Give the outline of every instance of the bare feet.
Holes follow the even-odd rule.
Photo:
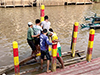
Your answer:
[[[60,67],[63,69],[64,69],[64,66]]]
[[[51,70],[48,70],[47,73],[51,72]]]

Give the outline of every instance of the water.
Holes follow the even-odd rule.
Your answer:
[[[31,50],[28,44],[27,43],[27,39],[26,41],[27,35],[27,31],[28,27],[27,24],[28,22],[32,22],[34,23],[36,19],[40,18],[40,8],[38,7],[28,7],[24,8],[10,8],[4,9],[6,8],[0,8],[0,67],[3,66],[10,65],[8,64],[13,64],[13,54],[12,43],[13,41],[17,41],[19,45],[20,60],[25,58],[31,55]],[[84,20],[84,16],[93,16],[95,12],[96,13],[100,16],[100,4],[98,3],[99,4],[89,5],[76,5],[62,6],[50,7],[46,7],[45,12],[45,14],[49,16],[49,19],[51,23],[51,26],[58,35],[62,48],[62,52],[67,51],[71,50],[70,49],[71,38],[73,26],[74,22],[79,22],[80,24],[85,23]],[[87,51],[88,41],[89,34],[89,30],[80,30],[80,25],[79,27],[78,37],[76,47],[77,50],[83,50]],[[93,58],[100,57],[99,47],[100,45],[100,37],[99,39],[100,34],[100,30],[96,30],[94,46],[93,53]],[[35,66],[28,66],[28,68],[29,70],[29,67],[32,68]],[[30,75],[34,74],[35,73],[31,73]],[[26,69],[27,69],[27,68],[23,68]]]

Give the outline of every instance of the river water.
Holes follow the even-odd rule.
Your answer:
[[[20,60],[25,58],[31,55],[31,50],[28,44],[27,43],[27,39],[26,41],[27,35],[27,30],[28,28],[27,23],[30,22],[35,22],[35,20],[40,18],[40,8],[38,7],[26,7],[24,8],[0,8],[0,67],[3,66],[10,65],[8,64],[13,64],[13,54],[12,43],[13,41],[17,41],[19,45],[19,50]],[[84,16],[93,16],[95,12],[96,13],[100,16],[100,4],[98,3],[99,4],[87,5],[78,5],[60,6],[46,7],[45,10],[45,15],[48,15],[49,17],[50,23],[51,21],[51,26],[58,35],[62,48],[62,52],[71,50],[70,49],[71,37],[72,33],[73,25],[75,22],[79,22],[80,24],[85,23],[84,18]],[[87,52],[88,41],[89,35],[89,30],[81,30],[79,25],[78,39],[77,40],[76,49],[79,50],[85,50]],[[93,58],[100,57],[100,51],[99,53],[100,47],[100,30],[96,30],[95,37],[93,52]],[[31,75],[35,73],[30,74]]]

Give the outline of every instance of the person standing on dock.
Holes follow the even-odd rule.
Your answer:
[[[27,33],[27,41],[32,50],[31,56],[33,56],[33,53],[35,57],[36,53],[36,48],[34,42],[33,43],[34,37],[37,37],[41,34],[34,35],[33,32],[33,28],[32,30],[33,26],[33,23],[32,22],[28,22],[28,26],[29,26]]]
[[[35,35],[41,34],[41,30],[42,32],[43,30],[40,25],[40,20],[38,19],[36,19],[35,23],[37,24],[33,26],[34,34]],[[40,38],[38,37],[33,38],[35,39],[36,50],[38,50],[38,53],[40,51],[40,47],[39,46],[40,42]]]
[[[57,42],[57,58],[60,63],[61,63],[62,67],[63,69],[64,67],[63,60],[61,56],[61,45],[60,45],[58,37],[56,33],[52,31],[54,30],[50,28],[49,30],[50,32],[50,36],[52,36],[52,41]]]
[[[50,72],[52,70],[49,70],[49,64],[51,59],[48,49],[48,45],[52,45],[56,43],[50,43],[48,37],[46,36],[47,32],[47,29],[44,29],[43,32],[44,33],[40,35],[40,43],[41,55],[41,69],[43,69],[43,60],[45,55],[46,55],[47,61],[47,72]]]
[[[48,20],[48,16],[46,15],[44,18],[45,20],[41,22],[41,26],[43,29],[47,29],[48,32],[51,24]]]

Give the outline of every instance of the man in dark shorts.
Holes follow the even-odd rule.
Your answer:
[[[33,23],[32,22],[28,22],[28,26],[29,26],[27,33],[27,41],[32,50],[31,56],[33,56],[33,54],[36,55],[36,48],[33,41],[35,36],[36,37],[37,37],[41,34],[35,35],[33,33],[33,28],[32,30],[33,26]]]
[[[40,43],[41,55],[41,69],[43,69],[43,60],[45,55],[47,59],[47,72],[50,72],[52,70],[49,70],[49,64],[51,59],[48,49],[48,45],[52,45],[56,43],[50,43],[48,37],[46,36],[47,32],[47,29],[44,29],[43,32],[44,33],[40,35]]]
[[[42,32],[43,30],[40,25],[40,20],[38,19],[36,19],[35,23],[37,24],[33,26],[34,31],[34,35],[41,34],[41,30]],[[40,52],[40,45],[39,47],[40,42],[40,38],[38,37],[33,38],[35,39],[36,50],[39,52]]]

